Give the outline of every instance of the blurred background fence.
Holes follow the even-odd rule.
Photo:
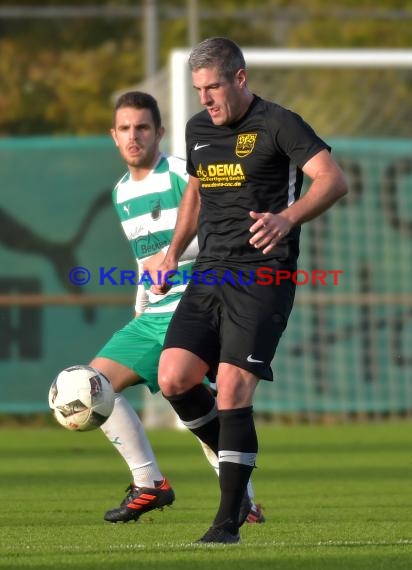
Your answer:
[[[299,282],[295,307],[274,363],[276,383],[260,383],[255,406],[256,411],[263,413],[314,415],[329,413],[350,417],[367,415],[410,414],[412,410],[412,296],[410,286],[411,274],[412,200],[412,141],[405,138],[328,138],[349,179],[350,195],[326,215],[303,227]],[[60,369],[74,363],[87,363],[112,332],[128,320],[132,313],[134,287],[131,283],[120,284],[120,270],[135,270],[134,263],[111,206],[110,183],[120,177],[124,168],[109,137],[39,137],[0,140],[2,190],[0,204],[0,248],[2,264],[0,283],[0,412],[23,413],[46,411],[49,383]],[[91,273],[90,281],[83,286],[72,285],[68,275],[73,267],[84,267]],[[314,270],[329,272],[325,284],[306,282]],[[138,409],[143,405],[141,389],[130,389],[129,396]],[[117,267],[111,274],[115,282],[101,278],[101,267],[106,271]]]

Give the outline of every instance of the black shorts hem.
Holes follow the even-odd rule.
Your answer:
[[[259,365],[260,364],[248,363],[240,362],[235,359],[226,358],[220,361],[222,363],[226,363],[237,367],[247,371],[251,373],[256,376],[259,380],[263,380],[273,382],[274,380],[273,373],[271,367]]]

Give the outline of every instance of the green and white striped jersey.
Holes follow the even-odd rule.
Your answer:
[[[187,280],[181,276],[191,274],[192,266],[197,253],[197,238],[189,246],[179,262],[177,283],[164,295],[155,295],[150,292],[151,281],[149,275],[142,272],[144,260],[162,250],[166,251],[171,241],[176,221],[178,208],[188,180],[185,161],[176,157],[161,154],[155,166],[145,179],[138,181],[132,180],[129,172],[124,175],[117,184],[113,191],[113,201],[123,229],[133,251],[137,262],[139,281],[136,311],[142,313],[142,291],[144,286],[144,309],[146,313],[162,314],[174,311],[187,285]]]

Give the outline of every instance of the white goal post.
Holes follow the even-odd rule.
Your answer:
[[[314,67],[349,68],[412,68],[412,50],[408,49],[282,49],[248,48],[243,50],[246,62],[248,68],[253,66],[279,68]],[[185,124],[193,112],[191,102],[191,83],[188,65],[189,49],[177,49],[172,51],[170,61],[171,95],[170,99],[171,111],[171,153],[183,157],[185,156],[185,142],[184,138]]]

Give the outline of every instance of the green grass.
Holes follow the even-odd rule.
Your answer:
[[[189,432],[172,430],[150,431],[150,437],[162,468],[172,482],[177,498],[173,507],[147,515],[138,522],[125,525],[111,525],[102,521],[104,511],[118,503],[129,480],[127,468],[100,432],[71,433],[59,428],[0,428],[0,568],[21,569],[135,570],[139,569],[190,570],[215,568],[294,570],[396,570],[412,568],[412,450],[411,423],[393,423],[331,426],[259,426],[260,452],[254,480],[257,499],[264,505],[267,522],[262,525],[245,525],[241,530],[242,541],[240,545],[196,546],[191,543],[203,534],[210,524],[217,506],[217,478],[204,459],[198,444]]]

